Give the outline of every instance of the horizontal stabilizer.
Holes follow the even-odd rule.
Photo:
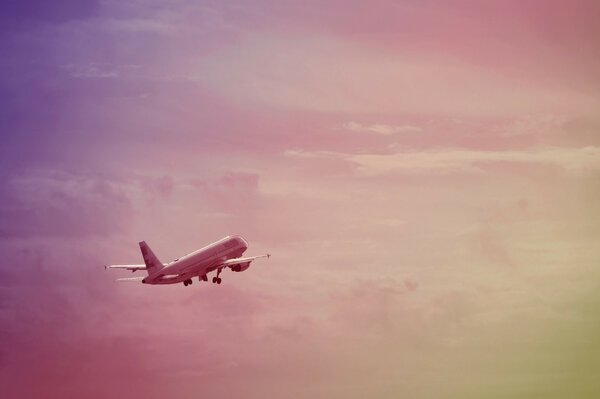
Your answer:
[[[115,280],[115,281],[122,282],[142,282],[144,278],[145,277],[133,277],[129,278],[120,278]]]
[[[105,266],[105,269],[121,269],[134,271],[139,270],[147,270],[146,265],[109,265]]]

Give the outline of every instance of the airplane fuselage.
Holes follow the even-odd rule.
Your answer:
[[[154,273],[149,275],[141,281],[145,284],[171,284],[183,282],[197,276],[202,277],[215,270],[227,260],[238,258],[247,250],[248,246],[247,242],[240,236],[228,236],[205,247],[177,259],[167,264],[162,268]]]

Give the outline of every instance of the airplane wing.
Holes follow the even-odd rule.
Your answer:
[[[145,278],[143,277],[134,277],[130,278],[119,278],[114,281],[123,282],[143,282],[141,281]]]
[[[227,260],[222,263],[222,267],[223,266],[227,267],[250,262],[258,258],[265,258],[263,257],[269,258],[271,254],[263,254],[265,255],[261,255],[252,257],[247,257],[231,259]]]
[[[106,270],[111,269],[119,269],[130,270],[134,272],[138,270],[147,270],[146,265],[140,265],[106,265],[105,268]]]

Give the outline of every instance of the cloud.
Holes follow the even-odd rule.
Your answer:
[[[168,176],[157,177],[149,176],[139,176],[139,183],[143,191],[149,196],[150,200],[161,199],[169,198],[172,194],[174,189],[175,183],[172,177]]]
[[[0,189],[0,217],[3,221],[0,231],[0,236],[9,237],[56,236],[109,235],[126,230],[130,226],[133,212],[131,203],[119,183],[99,176],[71,173],[60,171],[38,171],[25,174],[9,176]]]
[[[384,218],[386,219],[382,219],[376,220],[373,222],[379,225],[388,227],[392,228],[396,228],[401,226],[405,224],[406,222],[405,220],[393,218]]]
[[[542,113],[557,109],[567,112],[593,112],[599,101],[567,86],[551,88],[533,78],[525,80],[492,67],[485,67],[448,56],[443,52],[408,53],[393,47],[380,46],[346,40],[342,37],[301,35],[262,34],[249,36],[211,54],[200,61],[198,71],[190,71],[189,78],[220,92],[234,103],[253,104],[322,112],[387,113],[391,114],[408,113],[427,115],[497,117],[530,113]],[[245,65],[241,71],[238,65]]]
[[[567,117],[550,114],[544,114],[542,115],[529,115],[511,120],[507,123],[494,127],[493,131],[504,137],[523,136],[548,136],[552,134],[555,134],[561,130],[568,120]]]
[[[351,121],[343,125],[344,129],[355,132],[370,132],[385,135],[391,135],[396,133],[409,132],[420,132],[421,128],[411,125],[388,125],[382,124],[364,125]]]
[[[373,176],[400,173],[433,173],[437,174],[460,173],[481,173],[485,171],[485,165],[495,163],[532,164],[559,168],[568,174],[577,175],[585,174],[600,169],[600,147],[590,147],[575,148],[553,148],[522,150],[493,151],[460,149],[444,149],[425,151],[399,152],[387,154],[353,154],[323,151],[307,151],[289,150],[284,153],[287,157],[336,159],[352,163],[356,166],[356,173],[365,176]]]
[[[99,63],[91,62],[84,65],[68,64],[63,67],[71,76],[78,78],[107,79],[114,78],[120,78],[120,67],[107,63]]]
[[[98,241],[81,238],[62,239],[46,245],[43,240],[31,238],[24,242],[0,240],[0,250],[4,259],[0,274],[0,337],[4,344],[0,350],[0,388],[10,397],[39,397],[56,398],[75,395],[90,398],[113,397],[118,392],[126,392],[136,385],[144,393],[146,388],[137,383],[142,376],[154,375],[160,367],[148,352],[152,347],[149,337],[126,333],[127,324],[118,322],[122,312],[115,306],[122,299],[117,286],[109,281],[95,265],[100,265],[106,253]],[[125,374],[132,379],[122,379]],[[104,384],[108,378],[112,384]]]
[[[107,19],[103,21],[103,27],[114,32],[119,32],[141,34],[147,33],[162,34],[170,34],[180,32],[185,28],[180,25],[172,24],[157,17],[153,18],[119,19]]]
[[[198,178],[191,181],[192,187],[199,191],[202,197],[202,201],[206,201],[213,209],[225,211],[233,211],[251,208],[255,205],[258,193],[259,176],[257,173],[241,171],[229,171],[222,175],[217,177]]]
[[[71,20],[91,18],[97,14],[99,7],[99,0],[60,0],[48,2],[33,0],[21,0],[17,1],[10,1],[0,2],[0,31],[12,31],[16,29],[29,29],[38,25],[44,24],[48,24],[52,25],[64,23]]]

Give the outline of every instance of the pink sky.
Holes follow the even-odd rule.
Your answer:
[[[57,1],[54,8],[29,0],[21,5],[0,5],[0,81],[0,178],[0,340],[0,390],[15,398],[116,397],[465,398],[596,397],[600,391],[598,325],[600,156],[599,3],[592,1],[287,1],[201,2],[188,0],[96,1]],[[249,255],[272,252],[270,261],[257,261],[247,272],[223,274],[223,285],[156,287],[115,283],[102,264],[141,262],[137,241],[146,240],[164,262],[230,234],[240,234],[250,242]]]

